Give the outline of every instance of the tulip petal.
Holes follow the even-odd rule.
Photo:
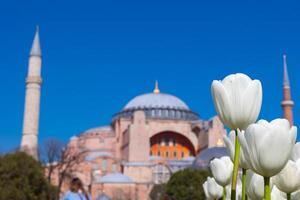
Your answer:
[[[250,123],[254,123],[257,119],[258,116],[260,112],[262,101],[262,87],[260,81],[256,80],[254,80],[245,91],[242,97],[242,101],[244,112],[245,113],[247,113],[247,115],[243,115],[243,116],[244,117],[239,120],[243,120],[239,123],[243,124],[243,129],[245,130],[249,124]]]
[[[296,160],[300,159],[300,142],[297,142],[294,146],[292,151],[291,158],[293,161],[298,161]]]
[[[231,128],[234,129],[234,128],[230,121],[231,111],[231,106],[229,98],[226,90],[222,84],[218,81],[213,81],[211,88],[211,91],[215,107],[216,111],[218,114],[222,122]]]
[[[229,138],[228,136],[224,136],[224,141],[227,151],[228,155],[230,155],[230,158],[233,163],[234,161],[234,156],[235,152],[234,148],[235,142],[234,144],[235,140],[235,132],[233,131],[232,130],[229,134]]]

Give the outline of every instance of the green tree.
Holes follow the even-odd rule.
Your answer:
[[[166,193],[166,185],[164,184],[156,184],[158,185],[154,185],[150,193],[150,199],[153,200],[163,200]]]
[[[168,182],[166,186],[166,192],[168,199],[177,200],[205,200],[205,195],[203,190],[202,185],[206,180],[206,178],[210,175],[210,171],[206,170],[186,169],[177,172],[174,174],[172,176]]]
[[[22,152],[15,152],[17,153],[7,154],[0,157],[0,200],[56,200],[58,190],[47,181],[44,176],[44,171],[40,163],[30,156]]]

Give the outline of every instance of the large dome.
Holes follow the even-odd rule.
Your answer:
[[[157,108],[165,108],[174,109],[189,110],[189,107],[180,99],[174,96],[169,94],[159,93],[158,94],[154,93],[148,93],[146,94],[140,95],[134,98],[126,104],[126,105],[123,109],[123,110],[134,109],[138,109]]]
[[[171,119],[178,120],[198,120],[198,115],[189,109],[186,103],[177,97],[170,94],[160,93],[157,83],[153,93],[148,93],[137,96],[130,100],[121,111],[115,115],[114,119],[121,117],[132,117],[134,112],[138,110],[143,110],[147,118]]]

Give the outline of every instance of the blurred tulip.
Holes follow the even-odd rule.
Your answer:
[[[223,187],[217,184],[217,183],[214,178],[208,177],[206,182],[203,185],[204,191],[207,199],[209,200],[213,200],[221,198],[223,194]]]
[[[247,177],[246,186],[247,184],[246,191],[246,192],[248,196],[251,200],[262,200],[264,196],[264,178],[261,176],[257,174],[250,170],[248,170]]]
[[[212,172],[213,176],[218,184],[224,187],[230,184],[232,173],[233,168],[233,164],[228,156],[223,156],[225,157],[217,158],[213,159],[210,163],[210,168]]]
[[[241,200],[242,198],[242,182],[240,178],[237,179],[236,195],[236,199]],[[232,184],[226,186],[226,199],[230,200],[231,198],[231,185]]]
[[[225,136],[224,138],[224,142],[228,153],[232,162],[234,162],[235,148],[235,140],[236,136],[235,131],[231,131],[229,134],[229,136]],[[239,166],[244,169],[249,169],[246,158],[245,157],[242,148],[240,151]],[[238,134],[244,134],[244,131],[242,131],[238,130]]]
[[[249,124],[253,123],[256,121],[260,111],[262,102],[262,88],[261,84],[259,80],[252,80],[246,75],[241,73],[237,73],[225,77],[222,81],[218,81],[214,80],[211,86],[211,91],[216,111],[220,118],[223,123],[233,130],[238,129],[245,130]]]
[[[289,194],[296,191],[300,189],[300,160],[299,160],[296,162],[289,160],[288,162],[280,173],[273,177],[272,180],[279,190],[288,194]]]
[[[254,124],[252,124],[246,129],[245,134],[240,134],[238,135],[245,158],[249,161],[248,163],[251,170],[265,177],[271,177],[279,173],[283,169],[287,162],[289,158],[295,142],[297,134],[297,129],[294,125],[291,129],[289,123],[286,119],[276,119],[270,122],[264,121],[266,120],[261,120]]]
[[[286,200],[286,197],[285,193],[284,193],[277,188],[276,185],[274,185],[272,191],[271,195],[272,199],[273,200]]]
[[[292,200],[300,200],[300,190],[297,191],[293,193],[292,192],[291,199]]]
[[[300,142],[297,142],[294,146],[292,151],[291,158],[293,161],[296,161],[300,159]]]
[[[203,186],[203,189],[205,194],[206,200],[213,200],[212,196],[211,198],[210,195],[208,192],[208,186],[206,185],[208,185],[207,181],[205,181],[202,186]]]

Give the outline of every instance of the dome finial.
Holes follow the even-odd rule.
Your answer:
[[[158,94],[160,93],[159,86],[158,87],[158,82],[156,79],[155,84],[155,90],[154,88],[153,93]]]
[[[224,144],[223,141],[219,138],[217,141],[217,147],[221,147],[225,145]]]

